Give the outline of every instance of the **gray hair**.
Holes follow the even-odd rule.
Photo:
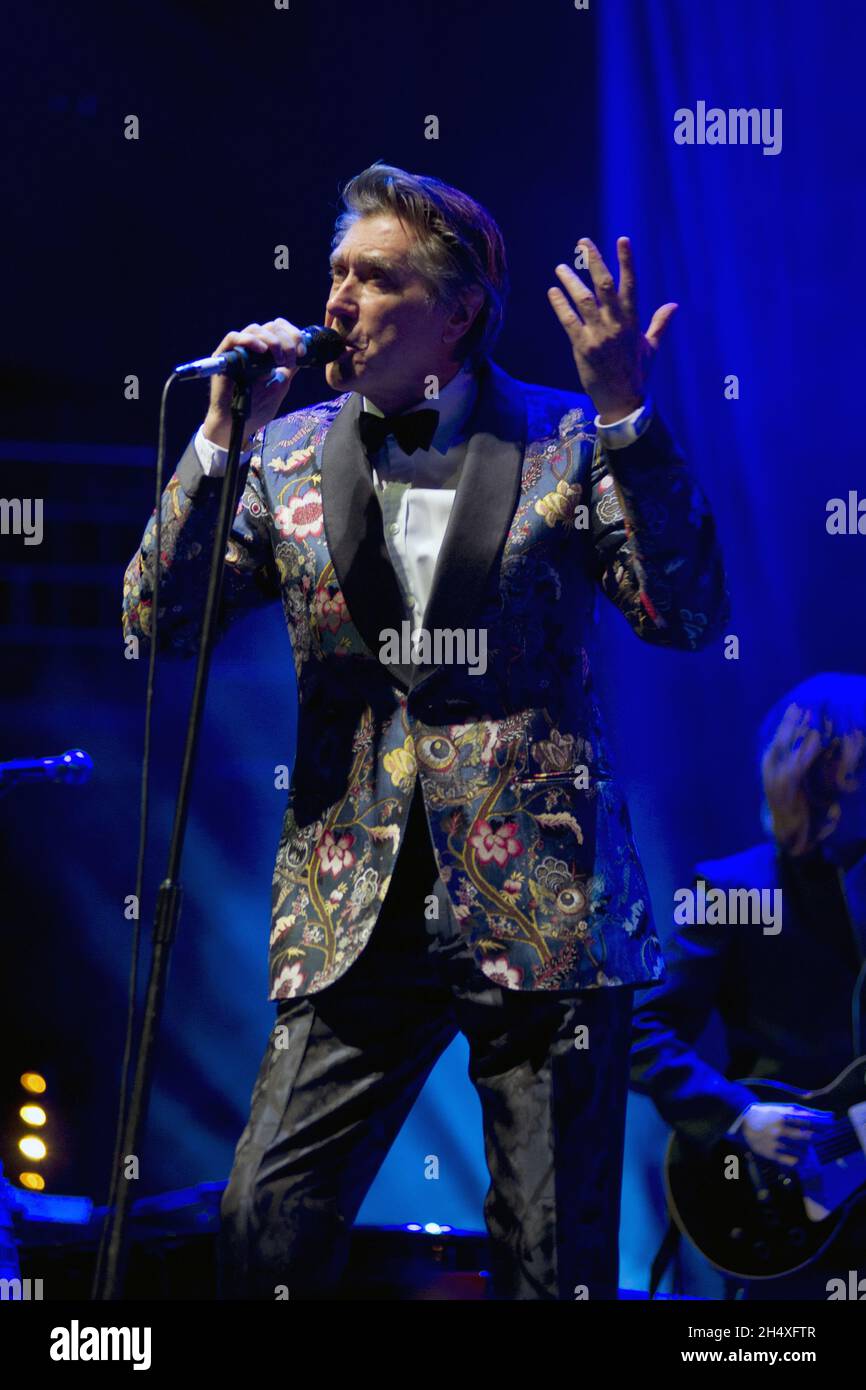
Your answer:
[[[332,250],[357,219],[379,213],[393,213],[414,232],[408,256],[410,264],[427,284],[432,302],[450,306],[470,286],[481,286],[485,298],[472,325],[454,349],[459,359],[477,365],[489,355],[502,326],[509,286],[504,241],[498,225],[488,211],[468,195],[433,177],[413,174],[378,161],[348,181],[341,192],[343,209],[336,221]]]

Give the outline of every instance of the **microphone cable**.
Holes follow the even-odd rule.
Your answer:
[[[141,946],[142,903],[149,810],[151,745],[158,634],[158,617],[162,540],[162,501],[166,440],[166,418],[168,394],[179,377],[173,371],[165,381],[160,402],[155,489],[155,551],[150,629],[150,647],[146,691],[139,810],[139,831],[135,887],[136,913],[134,921],[128,990],[126,1029],[118,1099],[115,1139],[109,1183],[106,1214],[99,1240],[91,1297],[95,1301],[100,1299],[107,1251],[111,1212],[115,1206],[120,1179],[121,1149],[128,1119],[130,1069],[132,1064],[138,1009],[138,969]]]

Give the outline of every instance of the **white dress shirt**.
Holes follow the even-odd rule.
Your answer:
[[[373,480],[382,505],[386,544],[411,616],[413,632],[422,626],[437,560],[450,515],[466,450],[466,428],[477,396],[477,378],[471,369],[463,366],[433,400],[422,400],[409,410],[437,409],[440,418],[429,450],[418,449],[408,456],[390,434],[371,457]],[[597,415],[594,424],[607,449],[625,448],[643,433],[650,423],[653,408],[649,399],[622,420],[603,425]],[[207,440],[201,426],[193,443],[204,473],[219,477],[225,470],[227,451]],[[364,396],[361,409],[380,415],[385,413]],[[242,455],[242,462],[251,457],[249,452]]]
[[[439,551],[445,534],[465,456],[467,440],[466,427],[477,397],[477,381],[474,372],[462,367],[434,400],[419,402],[404,414],[431,408],[439,411],[439,420],[429,450],[419,448],[408,456],[390,434],[371,458],[373,480],[382,505],[386,544],[410,613],[413,632],[422,626]],[[366,397],[362,399],[362,409],[381,416],[385,413]]]

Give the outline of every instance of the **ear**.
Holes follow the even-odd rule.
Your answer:
[[[453,305],[448,318],[443,326],[442,341],[449,344],[454,344],[460,341],[472,326],[483,305],[485,296],[483,288],[479,285],[473,285],[462,291]]]

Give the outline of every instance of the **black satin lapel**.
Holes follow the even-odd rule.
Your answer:
[[[519,385],[491,361],[480,372],[477,402],[469,425],[470,436],[454,502],[437,562],[423,626],[430,633],[437,629],[467,629],[481,603],[491,572],[501,553],[518,502],[526,442],[527,423],[524,397]],[[413,689],[438,668],[432,663],[417,665]]]
[[[329,553],[351,618],[369,649],[378,656],[382,643],[380,635],[385,628],[402,632],[401,623],[409,619],[385,542],[381,506],[374,490],[370,465],[357,431],[362,399],[356,392],[342,408],[325,436],[321,460],[323,522]],[[406,673],[393,666],[386,667],[396,683],[407,689]]]

